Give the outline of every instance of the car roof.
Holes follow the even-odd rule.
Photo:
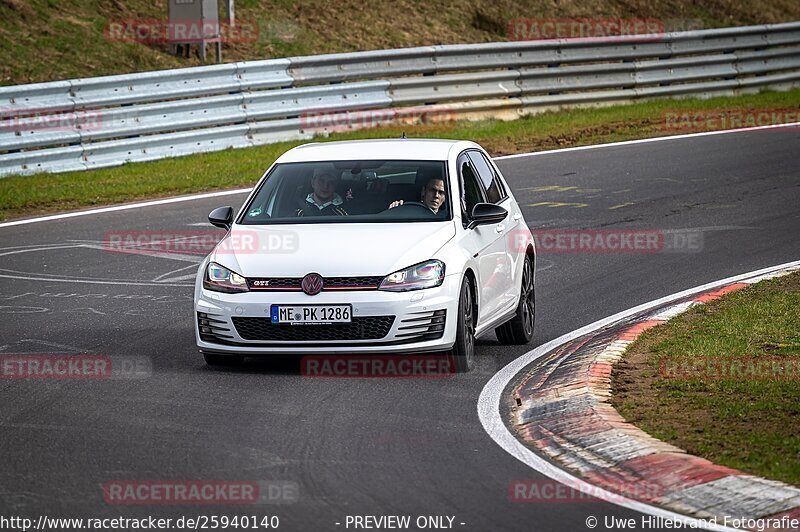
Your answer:
[[[472,147],[478,147],[474,142],[440,139],[370,139],[368,140],[358,140],[312,143],[299,146],[292,149],[283,154],[276,162],[280,163],[295,162],[348,160],[387,160],[426,160],[445,161],[455,147],[458,151]]]

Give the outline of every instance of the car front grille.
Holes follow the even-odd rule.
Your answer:
[[[365,276],[363,277],[339,277],[323,278],[323,287],[322,291],[345,290],[376,290],[384,278],[381,276]],[[284,277],[277,277],[275,278],[249,278],[247,281],[249,289],[253,291],[302,291],[301,284],[302,278]]]
[[[370,277],[336,277],[328,279],[324,279],[324,285],[323,290],[328,289],[377,289],[384,277],[378,277],[372,276]]]
[[[258,317],[232,317],[233,323],[239,336],[245,340],[264,341],[305,341],[372,340],[384,338],[390,332],[396,316],[371,316],[369,317],[353,317],[351,323],[315,324],[300,325],[274,324],[270,318]]]
[[[221,343],[233,339],[227,321],[224,320],[222,316],[198,312],[197,314],[199,333],[201,340],[208,342]]]

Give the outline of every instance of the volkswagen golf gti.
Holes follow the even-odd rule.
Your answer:
[[[494,331],[502,344],[526,344],[533,336],[535,309],[535,244],[520,209],[499,169],[479,145],[466,141],[406,139],[311,143],[286,151],[263,175],[237,214],[231,207],[220,207],[209,214],[209,223],[228,231],[199,267],[194,296],[196,341],[208,365],[233,365],[250,356],[287,355],[415,355],[447,352],[456,371],[465,372],[474,366],[475,339]]]

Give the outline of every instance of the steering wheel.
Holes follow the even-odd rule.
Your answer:
[[[420,202],[410,201],[404,201],[404,202],[396,207],[394,208],[410,206],[411,207],[421,207],[426,209],[430,211],[430,209],[424,204]]]
[[[423,212],[432,217],[437,216],[426,205],[420,202],[410,201],[404,201],[401,205],[385,210],[384,213],[389,213],[398,212],[405,207],[419,211],[420,211],[418,215],[422,215]]]

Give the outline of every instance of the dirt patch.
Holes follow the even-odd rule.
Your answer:
[[[613,140],[615,136],[624,135],[629,136],[634,133],[639,138],[660,134],[660,121],[654,118],[645,118],[643,119],[615,122],[594,126],[571,129],[567,132],[541,137],[534,135],[529,137],[521,136],[498,136],[475,139],[482,145],[494,156],[499,156],[567,147]],[[535,116],[532,120],[532,126],[535,122]]]

